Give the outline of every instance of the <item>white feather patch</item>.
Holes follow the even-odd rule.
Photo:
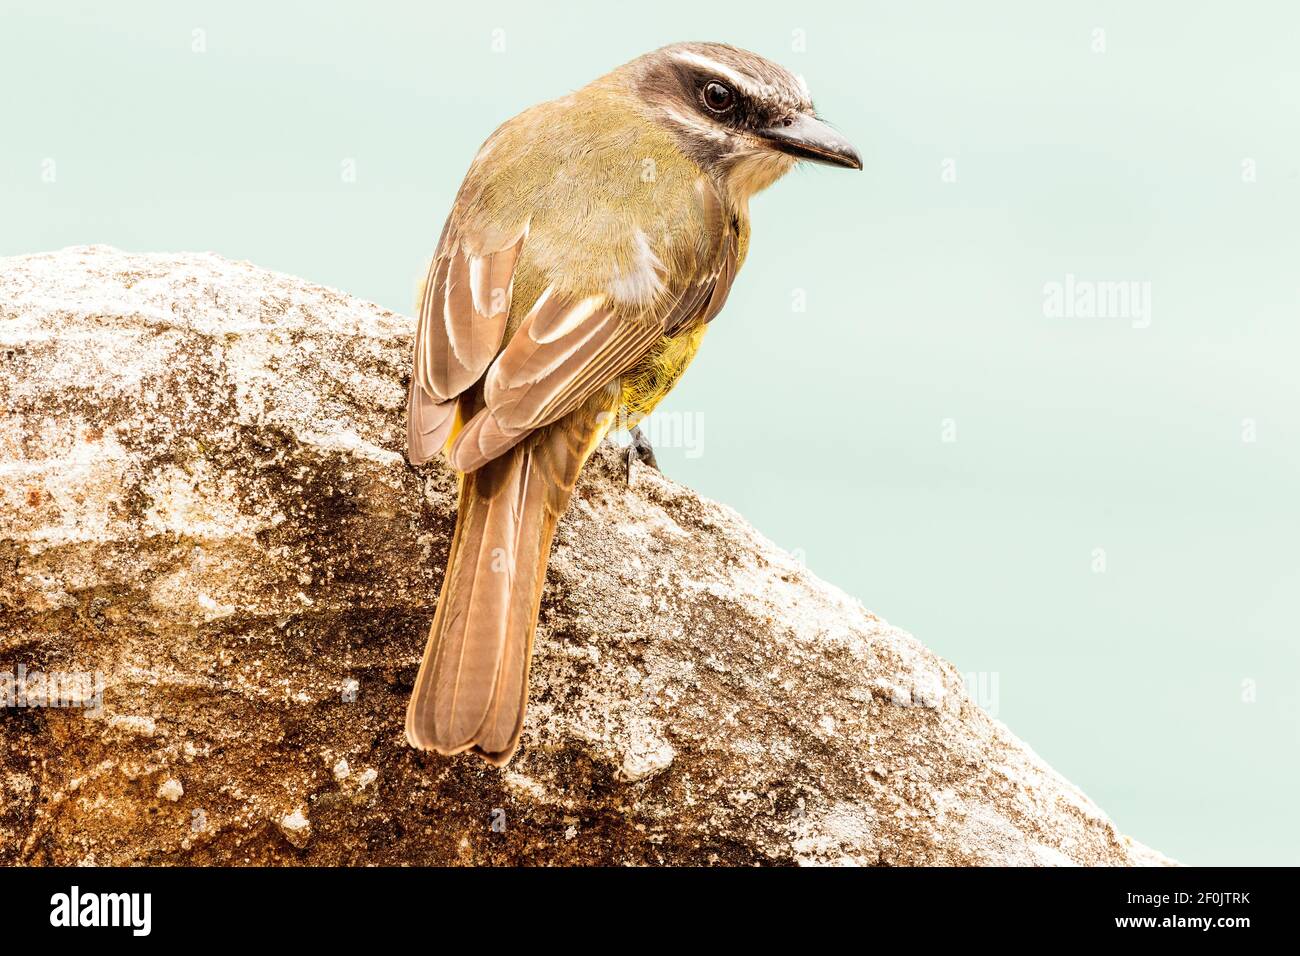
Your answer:
[[[470,286],[474,311],[480,316],[489,316],[495,313],[490,311],[492,299],[492,291],[490,287],[490,260],[483,256],[474,256],[469,259]]]
[[[610,295],[623,304],[642,305],[652,301],[663,288],[662,273],[664,266],[652,249],[644,232],[638,228],[635,236],[636,248],[634,261],[628,270],[618,272],[609,284]]]
[[[530,325],[530,337],[540,344],[552,343],[580,327],[596,310],[603,300],[603,296],[589,296],[567,310],[564,314],[553,321],[539,335],[535,324]]]

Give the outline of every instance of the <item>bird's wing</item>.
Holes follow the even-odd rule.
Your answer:
[[[630,368],[663,336],[674,334],[698,319],[710,320],[721,308],[737,269],[736,235],[728,227],[714,188],[701,182],[697,194],[702,206],[694,260],[707,267],[666,290],[649,305],[631,310],[610,293],[599,292],[581,297],[559,293],[553,284],[543,291],[484,377],[484,407],[469,420],[450,447],[449,458],[458,471],[472,471],[503,453],[534,430],[554,422],[609,385]]]
[[[454,422],[458,396],[480,378],[500,349],[509,315],[515,268],[527,231],[527,223],[510,230],[479,222],[458,222],[455,211],[447,224],[425,281],[416,327],[413,374],[408,399],[408,455],[416,465],[434,457],[446,442]]]

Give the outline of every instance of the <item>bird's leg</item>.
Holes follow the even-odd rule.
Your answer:
[[[634,459],[658,471],[659,469],[652,445],[638,426],[633,426],[629,431],[631,439],[626,452],[625,482],[630,484],[632,467]]]

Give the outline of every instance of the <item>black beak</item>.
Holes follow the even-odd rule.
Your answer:
[[[860,156],[851,144],[825,123],[813,116],[806,114],[797,114],[781,121],[759,134],[775,148],[798,158],[831,165],[860,170],[863,166]]]

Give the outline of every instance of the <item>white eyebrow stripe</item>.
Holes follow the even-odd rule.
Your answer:
[[[727,138],[726,132],[715,126],[685,114],[671,107],[667,107],[665,111],[668,116],[684,128],[691,130],[707,138],[724,142]]]
[[[702,55],[689,51],[679,51],[673,54],[677,60],[694,65],[713,72],[726,79],[738,88],[752,95],[759,91],[751,80],[733,69]]]

